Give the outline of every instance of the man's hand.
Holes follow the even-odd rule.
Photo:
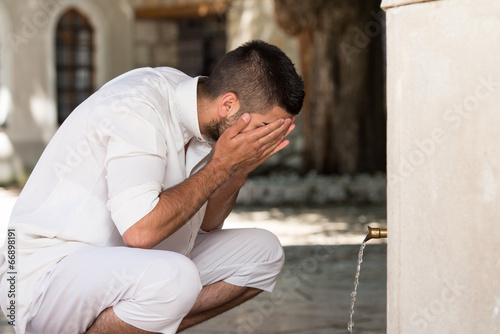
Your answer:
[[[226,184],[219,194],[218,198],[207,205],[208,212],[220,210],[218,215],[204,221],[202,227],[208,231],[218,227],[231,210],[237,195],[237,191],[244,183],[247,174],[265,161],[274,154],[287,146],[288,142],[283,140],[294,128],[292,119],[285,120],[281,119],[260,128],[242,133],[250,120],[250,114],[244,114],[237,122],[223,133],[216,144],[214,155],[208,164],[198,172],[179,184],[163,191],[160,195],[160,200],[153,210],[123,233],[123,240],[128,247],[151,248],[174,233],[190,219],[213,194],[221,185]],[[223,197],[229,198],[229,202],[222,200]]]
[[[236,201],[239,190],[244,184],[248,178],[248,174],[274,154],[287,146],[289,142],[284,140],[291,132],[295,127],[294,122],[295,116],[287,120],[279,120],[260,128],[243,133],[241,132],[246,126],[249,120],[249,115],[245,114],[231,127],[226,130],[217,143],[214,154],[220,154],[225,158],[229,156],[229,163],[232,164],[231,170],[235,170],[231,175],[229,179],[225,182],[210,196],[201,229],[208,232],[222,227],[224,221],[232,210]],[[231,151],[231,147],[235,150],[240,148],[243,152],[235,151]]]
[[[247,174],[263,163],[273,155],[287,146],[289,142],[285,140],[286,136],[293,130],[295,126],[292,119],[279,119],[265,126],[246,132],[241,132],[247,125],[250,120],[250,114],[244,114],[230,127],[223,133],[217,142],[212,162],[217,163],[231,175],[237,172]]]

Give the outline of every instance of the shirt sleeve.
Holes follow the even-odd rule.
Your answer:
[[[159,195],[163,188],[168,150],[166,144],[165,136],[158,113],[151,106],[135,101],[133,110],[125,108],[108,112],[105,121],[109,126],[107,133],[105,168],[106,178],[108,189],[108,197],[107,208],[110,212],[112,220],[121,234],[154,209],[159,200]]]

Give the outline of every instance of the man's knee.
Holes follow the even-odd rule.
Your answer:
[[[188,258],[182,255],[179,255],[174,258],[158,259],[152,266],[143,279],[145,283],[143,287],[143,291],[147,290],[154,295],[158,303],[164,303],[182,312],[189,312],[192,306],[195,302],[202,287],[198,270],[194,263]]]
[[[282,246],[278,238],[274,234],[269,231],[262,229],[255,228],[257,229],[252,229],[252,236],[254,240],[254,246],[261,257],[267,262],[275,263],[276,264],[275,268],[279,271],[281,271],[285,260],[284,251]]]
[[[251,287],[271,292],[284,263],[284,251],[277,237],[269,231],[255,228],[247,228],[245,229],[223,229],[202,235],[201,240],[195,247],[193,260],[200,269],[204,285],[208,285],[222,280],[233,285]]]

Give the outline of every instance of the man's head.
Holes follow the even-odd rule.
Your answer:
[[[302,78],[298,75],[292,62],[278,47],[256,40],[245,44],[225,55],[209,78],[202,81],[200,92],[205,98],[211,101],[217,101],[218,118],[212,119],[207,127],[208,135],[217,140],[221,133],[243,114],[248,113],[252,114],[252,121],[247,130],[261,126],[280,118],[289,118],[298,114],[301,110],[304,98],[304,86]]]

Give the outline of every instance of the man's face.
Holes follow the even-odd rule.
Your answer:
[[[292,122],[295,118],[280,107],[276,106],[264,114],[250,113],[251,119],[247,126],[241,132],[246,132],[264,126],[277,120],[281,118],[285,119],[292,118]],[[222,133],[236,122],[240,116],[238,113],[237,116],[229,116],[219,121],[213,121],[208,127],[208,134],[212,140],[217,141]]]

